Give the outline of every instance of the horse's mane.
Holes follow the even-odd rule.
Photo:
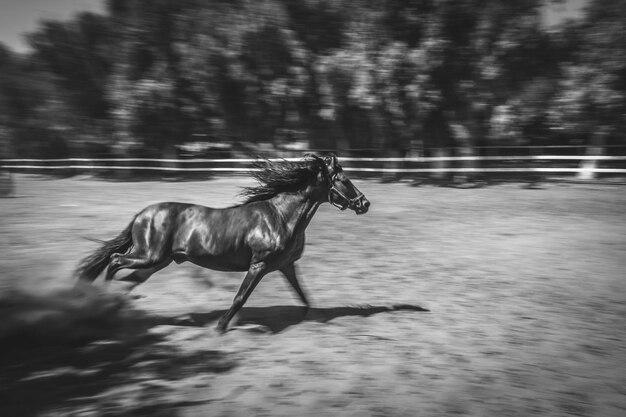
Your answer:
[[[248,187],[244,187],[240,193],[245,199],[243,204],[245,204],[256,201],[266,200],[273,197],[282,192],[290,192],[300,190],[325,167],[323,161],[311,156],[305,156],[304,160],[294,162],[285,160],[273,161],[266,159],[257,160],[253,164],[254,170],[249,174],[258,181],[259,185]]]

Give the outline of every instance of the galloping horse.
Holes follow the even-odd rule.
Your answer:
[[[322,157],[308,153],[301,161],[291,162],[284,160],[277,162],[266,160],[255,164],[257,170],[250,174],[259,182],[257,186],[243,188],[241,193],[246,199],[243,204],[221,209],[175,202],[165,202],[148,206],[136,215],[126,228],[114,239],[103,242],[101,247],[82,261],[76,271],[80,279],[93,282],[106,267],[105,281],[110,281],[119,270],[126,269],[134,270],[129,276],[122,278],[138,285],[172,262],[181,263],[187,261],[206,268],[223,271],[248,271],[229,310],[219,319],[217,330],[225,332],[229,322],[245,303],[264,275],[279,270],[308,308],[309,302],[298,281],[294,264],[301,256],[305,245],[305,230],[321,204],[328,202],[342,210],[348,208],[359,214],[367,213],[370,203],[346,176],[335,155]]]

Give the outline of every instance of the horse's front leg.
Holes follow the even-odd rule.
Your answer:
[[[297,294],[303,303],[308,309],[310,307],[310,303],[305,293],[298,282],[295,264],[291,264],[280,269],[281,272],[290,284]]]
[[[252,263],[238,291],[230,308],[220,319],[217,326],[217,330],[222,333],[224,333],[229,323],[236,313],[240,310],[264,275],[266,274],[266,266],[265,262]]]

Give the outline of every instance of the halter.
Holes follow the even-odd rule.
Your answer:
[[[337,173],[331,177],[330,174],[328,178],[330,185],[328,192],[328,199],[329,203],[343,211],[349,207],[353,207],[366,196],[357,190],[358,195],[351,199],[344,194],[335,186],[335,182],[337,175]],[[340,204],[333,201],[332,196],[333,191],[344,200],[345,204]]]
[[[354,198],[350,199],[335,186],[335,182],[337,177],[337,173],[331,176],[326,161],[318,156],[314,154],[307,154],[307,156],[310,156],[317,160],[321,163],[326,174],[329,185],[328,194],[328,199],[329,203],[343,211],[349,207],[353,207],[357,203],[366,197],[361,193],[361,192],[357,190],[358,195]],[[332,192],[339,196],[343,199],[345,204],[340,204],[333,201],[332,196]]]

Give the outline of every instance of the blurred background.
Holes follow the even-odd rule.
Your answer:
[[[437,157],[548,154],[571,155],[626,155],[626,37],[624,31],[626,8],[622,0],[523,0],[512,2],[493,0],[340,1],[310,0],[219,1],[105,0],[101,1],[58,1],[58,13],[47,11],[54,2],[20,1],[2,8],[4,32],[30,7],[38,18],[22,37],[3,35],[6,44],[0,44],[0,158],[134,158],[237,157],[254,155],[299,156],[305,150],[333,150],[346,157]],[[472,167],[484,163],[479,159],[465,165]]]
[[[336,416],[626,416],[625,334],[626,202],[626,6],[622,0],[11,0],[0,5],[0,198],[0,225],[0,416],[24,416]],[[187,263],[165,270],[127,296],[92,285],[74,286],[74,267],[104,239],[114,238],[140,208],[161,201],[178,201],[222,207],[238,203],[237,191],[253,179],[230,175],[248,170],[253,157],[300,157],[307,151],[336,151],[344,168],[373,205],[365,218],[324,205],[309,228],[306,254],[299,263],[305,287],[312,293],[314,315],[300,308],[279,276],[265,278],[237,319],[244,327],[219,337],[211,330],[240,285],[242,274],[214,272]],[[536,182],[566,174],[569,180],[529,191],[515,182]],[[493,180],[490,187],[410,187],[424,183],[481,185]]]

